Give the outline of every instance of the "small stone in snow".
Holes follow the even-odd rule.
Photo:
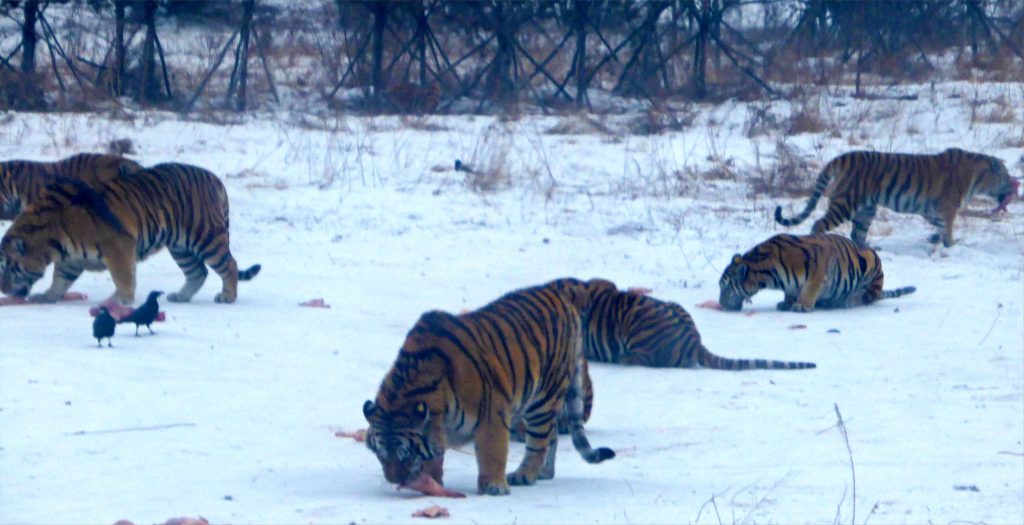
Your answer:
[[[827,330],[827,333],[840,333],[840,330],[835,328],[831,328]]]

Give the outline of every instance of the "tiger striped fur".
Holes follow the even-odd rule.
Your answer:
[[[237,282],[251,279],[260,271],[260,264],[240,272],[229,248],[227,192],[220,180],[207,170],[183,164],[168,163],[111,178],[91,187],[79,181],[69,180],[51,185],[40,200],[26,208],[15,220],[0,242],[0,292],[25,297],[50,263],[55,263],[54,280],[48,291],[30,297],[32,301],[51,302],[60,299],[84,270],[97,271],[108,269],[116,288],[113,299],[124,304],[134,303],[136,263],[166,246],[187,280],[179,291],[167,296],[173,302],[188,302],[206,280],[208,264],[223,279],[222,291],[216,295],[216,302],[232,303],[237,297]]]
[[[916,288],[912,286],[883,291],[883,273],[880,259],[874,249],[858,246],[848,238],[832,234],[798,236],[779,234],[764,241],[742,255],[735,254],[720,278],[720,305],[725,310],[740,311],[743,303],[762,289],[776,289],[785,291],[785,299],[776,306],[780,311],[809,312],[816,308],[841,308],[869,304],[882,299],[894,298],[915,292]]]
[[[793,218],[783,218],[781,207],[775,209],[775,221],[784,226],[792,226],[807,219],[828,187],[829,206],[825,216],[813,223],[812,234],[825,233],[852,219],[853,223],[852,238],[858,245],[866,246],[866,235],[880,205],[898,212],[919,214],[939,230],[928,239],[933,243],[941,242],[948,247],[954,243],[952,232],[957,211],[975,195],[988,195],[999,203],[995,211],[1002,210],[1015,197],[1019,183],[1011,178],[1004,163],[995,157],[954,148],[950,148],[938,154],[887,153],[872,151],[856,151],[843,154],[828,162],[821,172],[803,211]]]
[[[648,295],[631,291],[619,291],[613,282],[602,279],[592,279],[585,282],[565,277],[550,284],[557,289],[568,287],[583,287],[590,301],[580,310],[583,318],[584,350],[587,360],[632,365],[685,368],[697,366],[707,368],[733,370],[758,369],[802,369],[815,367],[815,363],[754,359],[730,359],[713,354],[703,345],[693,320],[686,310],[678,304],[657,299]]]
[[[608,448],[592,449],[583,429],[583,357],[580,334],[581,320],[577,307],[585,298],[575,294],[561,293],[546,285],[514,291],[475,311],[456,315],[435,311],[423,314],[408,334],[395,362],[385,377],[374,400],[365,402],[362,410],[369,424],[367,445],[376,455],[389,482],[407,484],[425,473],[442,484],[444,450],[474,441],[477,457],[479,494],[508,495],[508,485],[531,485],[538,479],[552,479],[557,446],[556,419],[566,405],[573,445],[586,461],[597,464],[616,455]],[[526,453],[518,469],[505,476],[511,423],[521,417],[526,426]]]
[[[12,220],[27,206],[38,200],[47,186],[63,179],[76,179],[93,186],[101,181],[118,175],[120,170],[133,171],[141,169],[140,165],[129,159],[114,155],[87,153],[81,153],[53,162],[46,162],[19,160],[0,162],[0,220]]]

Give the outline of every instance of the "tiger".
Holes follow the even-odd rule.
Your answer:
[[[658,299],[634,290],[620,291],[612,281],[596,278],[585,282],[572,278],[563,278],[550,283],[557,289],[568,286],[585,288],[589,301],[581,310],[583,325],[584,351],[586,359],[601,362],[652,367],[687,368],[697,366],[706,368],[732,370],[761,369],[807,369],[816,367],[815,363],[781,361],[758,359],[732,359],[714,355],[702,344],[701,337],[690,314],[679,304]]]
[[[116,290],[109,300],[128,305],[134,303],[136,283],[136,264],[166,246],[187,280],[180,290],[167,296],[171,302],[188,302],[204,283],[208,264],[223,280],[222,290],[214,297],[217,303],[232,303],[237,299],[237,282],[251,280],[261,270],[259,263],[241,272],[229,249],[228,201],[225,187],[213,173],[201,168],[184,164],[166,163],[133,172],[125,172],[92,187],[76,180],[65,180],[49,186],[40,200],[28,206],[16,219],[0,241],[0,292],[24,298],[51,262],[55,264],[53,283],[46,292],[28,297],[33,302],[53,302],[60,299],[84,270],[97,271],[109,270]]]
[[[821,172],[803,211],[793,218],[783,218],[781,206],[775,209],[775,221],[784,226],[796,225],[807,219],[828,187],[829,206],[825,216],[815,222],[812,228],[813,234],[826,233],[852,218],[853,226],[851,237],[859,246],[866,246],[866,235],[879,205],[898,212],[919,214],[939,230],[928,239],[933,245],[941,241],[945,247],[954,245],[953,226],[958,209],[976,195],[987,195],[999,202],[993,213],[1004,210],[1016,196],[1019,182],[1011,178],[1004,163],[995,157],[951,147],[939,154],[886,153],[873,151],[854,151],[843,154],[829,161]]]
[[[28,205],[39,199],[46,186],[64,178],[80,180],[90,185],[94,185],[101,181],[118,175],[121,169],[133,171],[143,168],[137,163],[122,156],[91,153],[80,153],[54,162],[45,162],[18,160],[0,162],[0,220],[12,220]]]
[[[365,401],[362,410],[369,425],[366,442],[381,464],[387,482],[407,485],[427,475],[442,484],[444,450],[474,441],[478,466],[478,494],[508,495],[510,485],[531,485],[539,479],[553,479],[557,446],[556,419],[566,405],[573,446],[588,463],[599,463],[616,456],[610,448],[592,448],[583,428],[583,357],[579,306],[586,301],[583,290],[559,291],[544,285],[511,291],[480,309],[456,315],[434,310],[422,315],[407,335],[393,366],[386,374],[374,399]],[[526,453],[517,470],[505,475],[512,422],[520,417],[526,424]]]
[[[824,234],[800,236],[778,234],[755,246],[743,255],[735,254],[719,280],[720,292],[719,303],[723,310],[738,311],[742,309],[742,303],[764,288],[784,290],[785,298],[776,305],[779,311],[810,312],[815,308],[842,308],[869,304],[882,299],[897,298],[917,291],[913,285],[891,290],[883,290],[883,274],[881,261],[874,249],[859,246],[848,238],[833,234]]]

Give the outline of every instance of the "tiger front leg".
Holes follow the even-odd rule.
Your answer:
[[[791,304],[790,311],[794,312],[803,313],[812,312],[820,296],[822,287],[826,278],[825,273],[822,269],[816,267],[812,272],[806,282],[804,282],[799,291],[799,295],[795,302]]]
[[[498,417],[492,417],[480,425],[476,431],[474,438],[478,468],[478,493],[482,495],[509,495],[509,488],[505,475],[509,445],[509,430]]]
[[[119,304],[129,305],[134,303],[136,283],[136,259],[133,243],[117,243],[107,248],[107,252],[104,254],[103,261],[110,273],[111,278],[115,285],[115,292],[113,297]]]
[[[928,241],[933,244],[937,244],[941,241],[944,247],[951,247],[955,242],[952,232],[957,210],[954,208],[947,207],[939,211],[939,215],[926,217],[930,224],[937,228],[937,232],[928,237]]]
[[[782,311],[788,311],[792,310],[793,306],[797,299],[797,296],[792,294],[787,293],[784,298],[784,300],[779,302],[776,306],[777,310]]]
[[[40,294],[33,294],[28,297],[29,302],[46,303],[52,303],[61,300],[75,281],[83,272],[83,268],[81,264],[60,261],[55,264],[52,283],[48,290]]]

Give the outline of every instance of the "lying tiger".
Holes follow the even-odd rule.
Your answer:
[[[953,244],[953,226],[958,210],[975,195],[987,195],[999,203],[993,212],[1005,211],[1007,206],[1017,195],[1019,182],[1011,178],[1005,164],[998,158],[951,147],[939,154],[927,155],[857,151],[843,154],[828,162],[821,172],[803,211],[793,218],[783,218],[781,207],[775,209],[775,221],[784,226],[792,226],[807,219],[828,188],[829,204],[826,214],[813,225],[812,234],[825,233],[852,219],[853,223],[852,238],[859,246],[866,246],[866,235],[880,205],[898,212],[919,214],[939,230],[928,239],[933,243],[941,242],[947,247]]]
[[[780,311],[809,312],[816,308],[841,308],[869,304],[882,299],[894,298],[912,293],[917,289],[912,286],[883,291],[883,274],[881,261],[874,249],[858,246],[849,239],[838,235],[828,234],[801,236],[779,234],[757,245],[743,255],[736,254],[720,278],[720,305],[725,310],[740,311],[744,302],[764,288],[784,290],[785,299],[776,306]]]
[[[428,482],[442,484],[445,449],[474,441],[478,467],[478,493],[489,495],[509,494],[509,485],[531,485],[538,479],[552,479],[557,446],[556,419],[565,406],[573,445],[586,461],[595,464],[614,457],[614,452],[606,448],[592,449],[584,432],[583,374],[584,360],[580,335],[582,321],[577,307],[587,300],[582,289],[561,292],[545,285],[511,292],[475,311],[454,315],[438,311],[424,313],[407,335],[395,362],[385,377],[374,400],[364,402],[363,413],[369,423],[366,444],[376,454],[388,481],[411,487],[425,486],[424,477],[433,478]],[[526,453],[518,468],[506,476],[510,431],[514,418],[524,421],[526,433]]]
[[[91,186],[118,175],[120,170],[133,171],[141,169],[140,165],[129,159],[114,155],[87,153],[81,153],[53,162],[45,162],[18,160],[0,162],[0,220],[12,220],[26,207],[39,199],[47,185],[66,179],[79,180]]]
[[[548,284],[555,289],[584,288],[588,301],[581,310],[583,321],[584,352],[588,360],[631,365],[685,368],[699,366],[706,368],[734,370],[757,369],[802,369],[815,367],[815,363],[781,361],[758,359],[734,359],[717,356],[705,347],[691,317],[685,309],[678,304],[660,300],[632,290],[619,291],[613,282],[602,279],[592,279],[586,282],[571,278],[563,278]]]
[[[83,271],[109,270],[116,289],[112,299],[122,304],[133,304],[136,285],[136,263],[166,246],[185,275],[187,280],[180,290],[167,296],[173,302],[188,302],[206,280],[208,264],[223,280],[222,291],[216,295],[216,302],[231,303],[237,298],[237,282],[252,279],[260,270],[259,264],[241,272],[229,249],[227,190],[214,174],[201,168],[182,164],[168,163],[129,173],[124,173],[99,183],[93,188],[80,181],[68,180],[49,186],[40,200],[30,205],[19,215],[0,241],[0,292],[24,298],[51,262],[55,264],[53,283],[46,292],[29,297],[33,302],[59,301]]]

